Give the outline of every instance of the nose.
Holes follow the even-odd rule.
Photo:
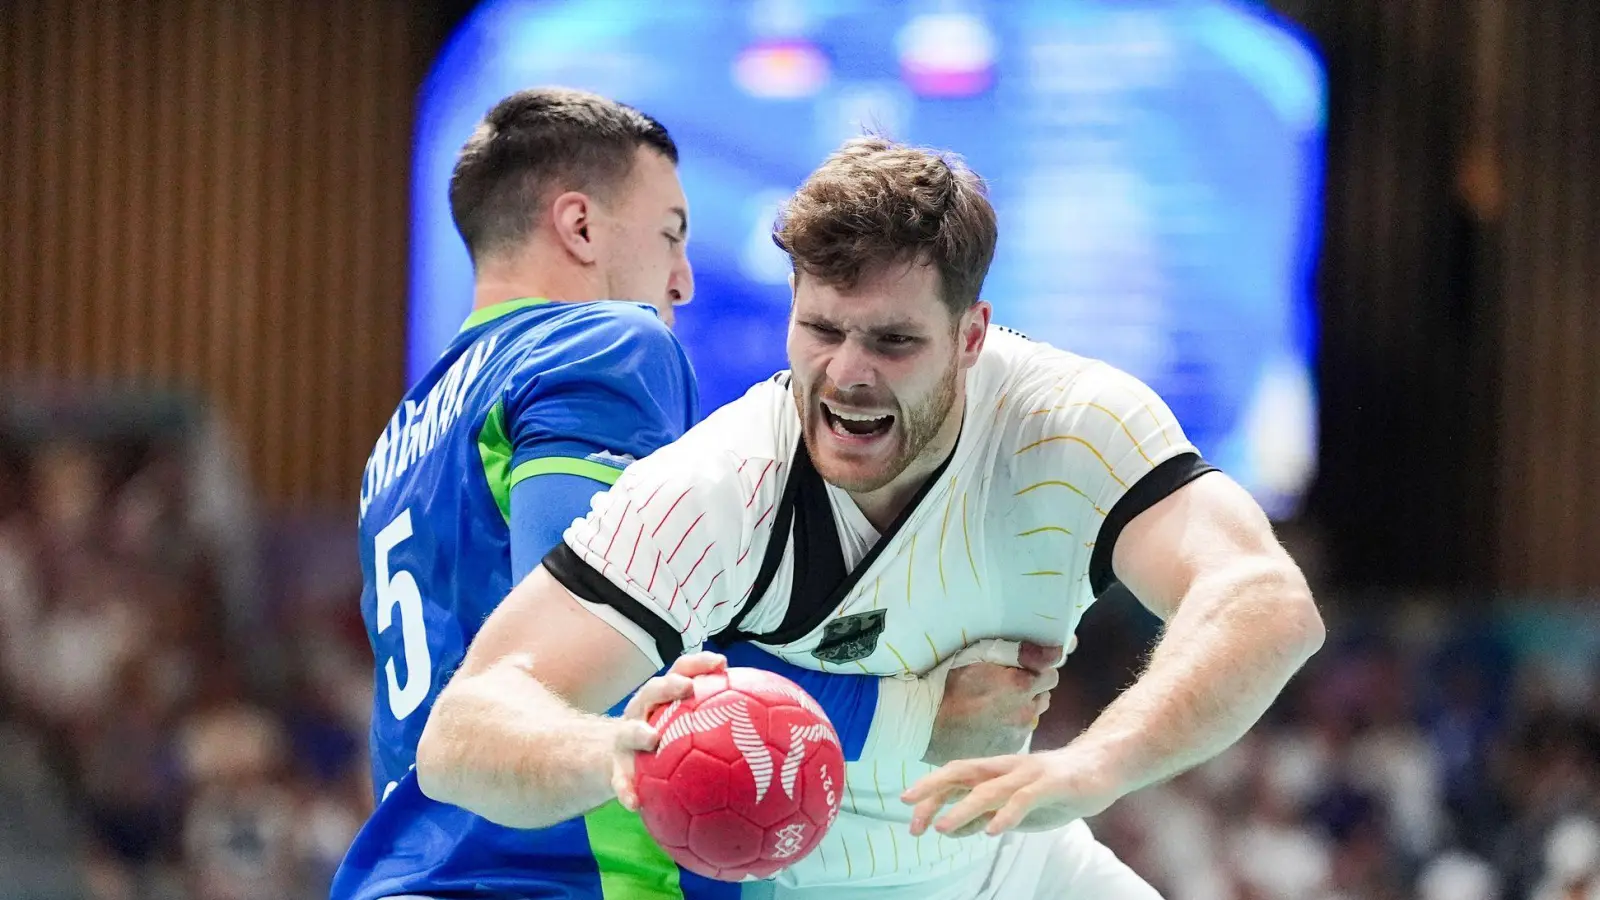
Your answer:
[[[680,256],[669,275],[668,290],[668,299],[672,306],[686,305],[692,300],[694,292],[694,278],[691,266],[686,256]]]
[[[876,376],[869,353],[855,341],[847,338],[834,347],[826,368],[827,377],[838,390],[846,391],[856,388],[869,387],[875,384]]]

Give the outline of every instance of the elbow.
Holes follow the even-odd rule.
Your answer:
[[[1326,628],[1306,580],[1296,565],[1285,556],[1277,559],[1258,558],[1230,571],[1221,594],[1232,600],[1221,608],[1229,610],[1231,625],[1255,634],[1260,646],[1293,670],[1299,669],[1320,650],[1326,640]]]
[[[473,719],[479,714],[475,707],[471,678],[458,677],[449,684],[436,701],[419,737],[414,760],[414,772],[418,788],[424,796],[435,802],[458,807],[503,827],[521,829],[546,827],[557,824],[507,807],[502,796],[488,779],[480,753],[484,742],[471,738],[482,729]]]
[[[1326,639],[1326,626],[1304,577],[1291,562],[1282,576],[1281,617],[1285,650],[1295,658],[1297,667],[1305,663],[1321,649]]]
[[[434,801],[450,804],[456,804],[453,788],[458,761],[454,759],[449,738],[449,722],[454,714],[452,700],[447,693],[440,696],[426,722],[417,746],[415,758],[415,773],[418,787],[423,794]]]

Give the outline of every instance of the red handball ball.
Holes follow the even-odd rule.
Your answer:
[[[771,877],[809,854],[819,843],[839,813],[844,784],[844,755],[834,727],[814,699],[791,680],[763,670],[738,667],[694,678],[694,697],[663,706],[649,720],[662,736],[656,751],[637,754],[635,774],[641,817],[652,836],[684,868],[710,878],[730,882]]]

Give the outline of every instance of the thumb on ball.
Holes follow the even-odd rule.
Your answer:
[[[644,752],[654,750],[659,741],[659,733],[645,722],[637,720],[622,720],[616,739],[616,748],[620,751]]]

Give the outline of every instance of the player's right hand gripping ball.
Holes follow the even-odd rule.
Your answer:
[[[661,737],[656,751],[637,755],[635,769],[641,816],[650,833],[675,861],[692,872],[723,881],[769,878],[814,850],[838,814],[844,786],[844,759],[836,732],[820,706],[800,687],[784,677],[758,669],[738,667],[694,678],[694,697],[662,706],[649,720]]]

